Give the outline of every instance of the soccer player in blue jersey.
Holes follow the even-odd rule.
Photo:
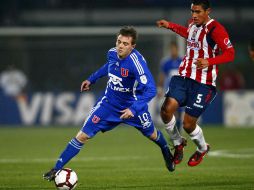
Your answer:
[[[168,170],[170,171],[174,171],[174,166],[173,158],[163,134],[157,129],[155,127],[148,111],[148,103],[156,94],[156,88],[154,80],[149,70],[146,62],[144,58],[135,48],[137,36],[136,30],[132,27],[126,26],[121,29],[117,35],[116,47],[109,50],[107,54],[107,62],[98,70],[82,83],[81,87],[81,91],[85,91],[90,90],[91,85],[95,83],[100,78],[106,76],[108,77],[107,85],[104,96],[98,100],[85,121],[83,126],[76,136],[69,143],[58,159],[53,169],[43,175],[44,179],[53,180],[57,171],[63,168],[65,164],[78,154],[80,150],[89,139],[93,137],[99,132],[103,132],[111,130],[120,124],[123,123],[133,126],[143,134],[154,142],[160,147]]]

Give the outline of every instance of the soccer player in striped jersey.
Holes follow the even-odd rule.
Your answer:
[[[85,121],[82,128],[78,133],[76,137],[69,142],[66,148],[62,153],[56,163],[53,169],[44,174],[44,178],[50,181],[54,179],[56,172],[61,169],[71,159],[76,156],[87,140],[95,136],[99,131],[103,132],[111,130],[120,124],[124,123],[134,127],[147,137],[158,145],[161,149],[166,166],[169,171],[174,171],[174,166],[173,157],[170,151],[167,143],[162,133],[155,128],[148,109],[148,103],[156,94],[156,88],[154,80],[149,70],[146,62],[144,58],[135,48],[137,36],[136,30],[132,27],[126,26],[121,29],[117,36],[116,47],[109,50],[107,54],[107,62],[98,70],[82,83],[81,87],[81,91],[87,91],[100,78],[106,76],[108,77],[107,87],[104,96],[98,100]]]
[[[210,146],[206,142],[201,128],[197,123],[198,119],[200,116],[214,99],[216,96],[216,80],[218,72],[218,66],[224,63],[233,61],[235,52],[230,40],[227,32],[221,24],[209,16],[210,10],[211,12],[209,0],[193,0],[191,6],[192,22],[186,27],[164,20],[157,21],[157,26],[164,28],[169,29],[187,39],[187,49],[186,54],[179,67],[178,75],[177,75],[172,78],[165,96],[166,97],[161,109],[161,116],[163,121],[166,125],[166,130],[170,136],[175,148],[174,157],[175,164],[179,164],[183,158],[183,150],[186,145],[186,141],[180,134],[175,125],[175,119],[174,114],[178,107],[181,107],[185,106],[185,112],[183,122],[183,128],[189,135],[192,141],[197,145],[197,149],[188,162],[189,167],[198,165],[209,150]]]

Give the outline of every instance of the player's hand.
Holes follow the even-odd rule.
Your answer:
[[[87,80],[86,80],[82,82],[80,92],[81,90],[81,92],[90,90],[90,88],[91,82]]]
[[[125,109],[119,112],[123,113],[122,114],[120,117],[120,119],[128,119],[132,117],[134,117],[134,116],[130,109],[128,108],[126,109]]]
[[[169,23],[167,22],[169,21],[164,20],[160,20],[156,22],[157,26],[161,28],[168,28]]]
[[[199,58],[198,58],[196,62],[193,63],[196,64],[198,70],[199,69],[203,69],[208,67],[209,65],[209,63],[207,59]]]

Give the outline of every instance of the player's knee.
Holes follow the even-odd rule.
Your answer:
[[[157,138],[157,130],[155,130],[150,136],[149,138],[152,140],[156,140]]]
[[[166,98],[161,108],[161,112],[160,113],[162,121],[166,124],[170,122],[172,118],[175,111],[177,110],[178,104],[176,100],[168,98]]]
[[[168,124],[166,123],[170,122],[171,118],[172,118],[172,114],[169,112],[163,107],[161,109],[160,115],[162,120],[164,124]]]
[[[184,115],[183,126],[184,130],[189,134],[193,131],[194,131],[196,127],[197,121],[198,118],[196,118],[192,116],[188,115],[190,114],[186,114]]]
[[[191,122],[185,121],[183,121],[183,127],[185,131],[189,134],[195,129],[196,124]]]
[[[163,122],[166,123],[167,117],[167,112],[165,108],[165,107],[164,103],[161,108],[160,115]]]
[[[83,143],[85,143],[89,140],[89,136],[85,133],[81,131],[80,130],[76,136],[76,138],[79,142]]]

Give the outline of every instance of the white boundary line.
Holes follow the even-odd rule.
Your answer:
[[[234,158],[242,158],[246,159],[250,158],[254,158],[254,148],[250,148],[246,149],[242,149],[228,150],[219,150],[211,151],[207,154],[210,156],[215,157]]]
[[[148,157],[134,156],[114,156],[110,157],[110,156],[108,157],[89,157],[79,158],[75,158],[71,161],[82,162],[99,161],[113,161],[130,160],[142,160],[147,158]],[[44,163],[57,161],[57,158],[31,158],[33,159],[19,158],[14,159],[12,158],[4,158],[0,159],[0,164],[3,163]]]
[[[220,150],[210,151],[207,156],[214,157],[240,159],[247,159],[254,158],[254,148],[250,148],[248,149],[225,150]],[[71,161],[74,162],[82,162],[101,161],[111,161],[140,160],[148,159],[151,157],[135,156],[106,156],[102,157],[100,156],[98,157],[91,157],[75,158]],[[57,161],[57,158],[30,158],[32,159],[26,158],[1,158],[0,160],[0,164],[11,163],[44,163],[53,162]]]

